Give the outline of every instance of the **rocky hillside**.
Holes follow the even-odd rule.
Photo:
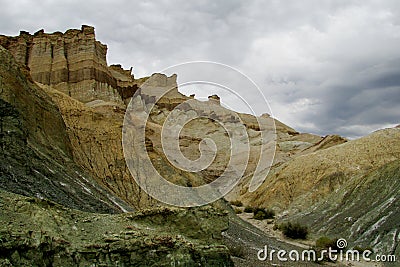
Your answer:
[[[72,148],[72,153],[74,160],[94,177],[98,183],[107,188],[135,208],[143,208],[161,204],[147,195],[137,184],[128,169],[125,160],[122,147],[122,131],[124,111],[118,108],[112,103],[100,102],[96,104],[85,104],[62,93],[48,86],[40,85],[45,91],[59,107],[67,127],[67,131]],[[189,181],[194,185],[202,183],[203,179],[199,175],[181,172],[175,168],[161,154],[150,150],[149,154],[152,159],[155,159],[155,163],[160,172],[167,173],[170,179],[180,184],[186,185]],[[141,170],[143,178],[146,174],[145,170]],[[168,78],[164,75],[155,74],[163,78]],[[168,81],[175,82],[172,78]],[[153,125],[151,128],[157,127]],[[158,130],[151,130],[155,132]]]
[[[257,205],[264,205],[294,212],[301,210],[314,204],[333,192],[351,179],[367,174],[384,165],[395,160],[399,159],[400,155],[400,132],[396,127],[375,132],[365,137],[326,149],[303,155],[296,157],[281,165],[273,171],[266,181],[257,191],[252,193],[248,192],[243,195],[242,199]]]
[[[365,137],[323,150],[300,156],[288,161],[273,170],[264,183],[256,192],[251,193],[246,191],[240,198],[246,205],[254,206],[269,207],[281,212],[281,220],[298,221],[311,227],[316,237],[326,235],[332,237],[346,237],[351,244],[366,247],[371,247],[382,253],[399,253],[397,249],[400,241],[398,220],[399,216],[399,189],[400,132],[399,127],[377,131]]]
[[[0,107],[0,140],[1,144],[0,163],[0,187],[14,193],[51,199],[68,207],[89,211],[107,213],[120,212],[130,207],[118,198],[110,195],[111,192],[103,189],[78,165],[73,161],[72,152],[73,150],[67,134],[65,123],[58,108],[48,95],[33,83],[26,71],[17,64],[11,54],[0,46]]]
[[[154,210],[142,213],[119,215],[100,215],[132,211],[136,208],[150,206],[151,198],[143,193],[136,193],[132,187],[138,188],[133,180],[122,182],[117,174],[125,172],[121,166],[125,164],[122,156],[121,137],[122,115],[114,103],[83,103],[45,85],[33,81],[26,66],[18,64],[10,52],[0,46],[0,138],[1,143],[0,164],[0,220],[3,227],[0,231],[0,264],[6,266],[85,266],[95,264],[117,266],[123,264],[159,266],[179,262],[189,265],[205,264],[209,266],[232,266],[226,246],[222,245],[221,232],[228,227],[227,213],[211,208],[197,210],[169,209],[158,209],[152,204]]]
[[[70,144],[70,151],[75,162],[94,177],[99,184],[107,188],[135,208],[152,206],[155,202],[137,186],[126,166],[121,147],[121,133],[124,113],[131,96],[147,78],[134,79],[130,71],[123,70],[118,66],[106,66],[106,46],[95,39],[94,28],[83,25],[81,30],[69,30],[64,33],[54,33],[50,34],[40,31],[32,35],[25,32],[16,37],[0,36],[0,43],[12,53],[18,62],[28,67],[32,78],[55,102],[61,112]],[[152,159],[162,159],[153,161],[159,171],[167,175],[175,183],[185,185],[197,185],[215,180],[223,171],[226,166],[227,144],[225,136],[227,132],[210,120],[191,124],[186,127],[180,142],[184,155],[198,156],[197,141],[204,126],[214,132],[213,137],[216,143],[222,145],[219,155],[212,165],[200,173],[183,172],[173,167],[164,156],[160,145],[161,125],[173,109],[178,120],[187,111],[173,108],[191,98],[181,95],[176,89],[158,102],[150,113],[152,124],[148,124],[150,155]],[[275,158],[275,163],[284,162],[297,152],[315,145],[323,139],[317,136],[300,134],[291,128],[267,116],[263,117],[264,129],[261,130],[255,117],[245,114],[240,114],[240,118],[246,126],[252,145],[246,176],[250,177],[259,161],[259,144],[263,143],[261,136],[263,132],[271,131],[275,124],[280,145]],[[222,114],[218,119],[229,122],[232,112],[221,107],[218,102],[211,99],[207,104],[193,99],[192,107],[211,116],[213,111],[209,108],[211,104]],[[163,87],[176,87],[176,76],[167,77],[161,74],[156,74],[151,77],[152,84]],[[264,149],[270,154],[275,147],[269,146]],[[151,100],[151,95],[147,94],[143,101]],[[242,128],[242,123],[236,123],[233,127]],[[146,171],[134,176],[146,175]],[[232,192],[232,199],[236,195]]]
[[[171,183],[192,188],[213,182],[227,171],[226,176],[243,175],[242,179],[225,198],[229,200],[240,200],[247,206],[274,208],[280,220],[297,220],[311,227],[313,237],[324,235],[348,238],[349,243],[373,247],[379,252],[398,253],[399,236],[398,214],[400,139],[400,128],[382,130],[352,142],[336,135],[320,136],[299,132],[266,114],[257,117],[247,114],[238,114],[221,106],[218,96],[214,95],[204,102],[178,92],[176,75],[156,74],[136,80],[130,70],[124,70],[118,65],[108,66],[106,60],[107,46],[96,40],[93,26],[83,26],[79,29],[48,34],[41,30],[34,34],[22,32],[16,37],[0,36],[0,194],[2,209],[0,219],[6,227],[1,230],[1,263],[19,265],[31,263],[38,266],[49,264],[47,255],[51,255],[51,264],[58,266],[104,264],[109,266],[118,261],[125,264],[156,264],[149,259],[155,257],[159,265],[181,261],[188,265],[199,264],[230,267],[231,262],[220,238],[221,231],[226,229],[225,240],[245,247],[254,259],[254,250],[263,243],[276,244],[276,248],[285,248],[285,244],[264,236],[238,219],[224,201],[215,202],[214,208],[194,209],[171,209],[153,198],[137,185],[138,180],[151,181],[154,177],[151,167],[142,164],[142,155],[133,150],[127,162],[133,162],[134,169],[128,169],[122,145],[124,117],[138,124],[143,123],[144,138],[134,134],[133,139],[145,143],[144,150],[154,168]],[[193,161],[204,155],[215,158],[207,168],[194,171],[178,167],[180,162],[169,157],[180,154]],[[172,123],[171,132],[179,132],[177,148],[170,146],[167,154],[162,140],[164,123]],[[153,207],[153,211],[114,215],[109,214],[143,209]],[[157,93],[170,91],[158,100]],[[248,262],[235,259],[248,267]],[[229,216],[220,210],[230,210]],[[127,110],[136,112],[125,116]],[[138,255],[127,257],[137,250]],[[235,145],[241,149],[232,152]],[[228,216],[232,224],[227,226]]]
[[[202,208],[189,210],[168,208],[148,210],[134,213],[128,213],[117,215],[86,213],[69,209],[49,201],[35,198],[29,198],[5,192],[0,190],[0,215],[0,266],[52,266],[56,267],[79,266],[197,266],[233,266],[229,253],[226,247],[217,243],[222,237],[220,233],[228,228],[228,217],[224,213],[208,208]]]
[[[335,192],[330,194],[321,201],[301,212],[297,213],[290,218],[299,221],[310,226],[317,235],[327,235],[333,237],[338,236],[345,237],[352,242],[352,245],[357,245],[361,247],[372,247],[377,251],[396,255],[398,258],[400,255],[400,230],[398,217],[400,217],[399,195],[400,187],[400,160],[395,160],[382,165],[378,169],[355,176],[350,176]]]

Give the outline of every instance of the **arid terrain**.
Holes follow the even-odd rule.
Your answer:
[[[0,266],[319,266],[383,266],[378,264],[338,262],[303,262],[259,261],[256,253],[266,245],[273,249],[298,250],[314,247],[320,237],[347,239],[348,248],[370,248],[374,254],[392,254],[400,260],[400,127],[382,129],[353,141],[337,135],[321,136],[299,132],[266,114],[259,117],[233,112],[220,105],[218,96],[210,96],[208,101],[200,101],[179,92],[177,77],[156,73],[149,77],[137,78],[119,65],[108,65],[106,60],[107,46],[96,39],[94,27],[84,25],[81,29],[72,29],[65,32],[46,33],[42,30],[32,34],[25,31],[14,37],[0,35]],[[194,188],[216,181],[227,169],[232,144],[249,146],[249,154],[237,153],[234,164],[246,162],[243,178],[224,198],[200,207],[177,208],[152,198],[136,181],[150,181],[154,178],[149,167],[134,163],[134,170],[128,168],[123,146],[124,115],[130,104],[139,110],[141,115],[132,115],[132,121],[148,118],[144,128],[146,153],[154,168],[172,184]],[[213,119],[199,118],[181,127],[178,152],[193,160],[201,156],[200,145],[204,137],[212,139],[217,149],[214,161],[205,169],[191,172],[180,169],[165,155],[162,140],[164,123],[168,120],[178,123],[194,113]],[[308,238],[303,241],[287,238],[273,226],[294,221],[308,228]],[[249,189],[251,179],[263,159],[260,154],[272,152],[274,156],[269,172],[265,172],[264,181],[253,193]],[[275,219],[254,220],[251,213],[242,212],[246,207],[273,210]],[[156,103],[151,91],[140,88],[147,83],[161,90],[171,89]],[[244,129],[248,138],[233,138],[216,122],[228,124],[234,132]],[[140,161],[141,155],[133,153],[132,158]],[[266,133],[273,133],[271,139],[264,138]]]

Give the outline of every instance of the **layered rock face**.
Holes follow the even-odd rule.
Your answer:
[[[126,105],[138,88],[147,78],[135,80],[130,70],[123,70],[120,65],[107,66],[106,59],[107,47],[96,40],[93,27],[83,26],[81,30],[69,30],[64,33],[45,34],[42,30],[32,35],[23,31],[18,37],[0,36],[0,43],[12,53],[18,62],[29,67],[32,79],[40,84],[59,106],[66,124],[68,136],[72,143],[71,152],[76,162],[95,177],[98,182],[111,190],[135,207],[143,207],[154,203],[147,195],[138,188],[126,166],[122,151],[121,136],[123,115]],[[226,138],[226,132],[210,120],[189,124],[183,132],[181,147],[184,154],[194,156],[198,155],[196,134],[199,138],[205,127],[212,132],[216,143],[220,145],[219,153],[213,165],[198,174],[184,173],[173,167],[165,157],[160,142],[160,127],[166,118],[176,107],[190,98],[179,93],[176,87],[176,74],[170,77],[161,74],[153,74],[147,85],[163,88],[175,88],[157,102],[155,108],[149,112],[152,123],[148,124],[151,133],[148,137],[151,157],[157,159],[153,162],[161,172],[167,173],[171,180],[178,184],[196,185],[215,180],[224,170],[228,161],[227,154],[229,142]],[[245,175],[251,175],[259,160],[257,154],[263,130],[271,131],[274,121],[268,115],[263,119],[266,125],[264,130],[260,129],[256,118],[242,113],[239,117],[245,125],[251,140],[250,162]],[[184,116],[188,109],[194,108],[205,114],[213,116],[211,106],[223,115],[216,119],[241,127],[242,123],[238,121],[231,122],[231,112],[219,106],[219,96],[209,96],[209,101],[205,103],[194,100],[194,104],[178,109],[177,118]],[[296,139],[296,131],[276,120],[279,140]],[[145,107],[147,103],[153,103],[151,93],[142,92],[141,96],[143,103],[138,103]],[[286,159],[290,153],[278,151],[278,158]],[[320,140],[317,136],[313,141],[304,144],[304,148],[313,145]]]
[[[238,153],[233,165],[246,161],[245,178],[225,197],[230,200],[241,200],[245,205],[275,208],[282,220],[297,220],[311,226],[315,234],[337,235],[338,229],[356,243],[365,246],[374,246],[382,252],[398,251],[398,212],[399,128],[383,130],[357,140],[349,141],[335,134],[324,137],[301,133],[267,115],[257,118],[248,114],[232,115],[232,112],[222,107],[218,95],[209,96],[209,101],[201,102],[178,92],[175,75],[168,77],[162,74],[154,74],[151,78],[134,79],[131,70],[123,70],[120,65],[107,66],[106,57],[107,47],[96,40],[93,27],[84,26],[79,30],[69,30],[64,33],[45,34],[42,30],[32,35],[23,31],[18,37],[0,36],[0,44],[8,49],[15,58],[2,48],[1,60],[0,143],[3,154],[0,165],[1,187],[14,193],[47,198],[72,208],[88,211],[112,213],[137,208],[155,207],[163,204],[153,199],[136,184],[135,178],[152,179],[148,168],[140,165],[131,173],[127,167],[122,146],[123,119],[127,104],[143,82],[159,90],[173,89],[156,103],[154,92],[143,90],[133,104],[138,112],[132,116],[138,121],[147,116],[145,143],[147,155],[159,173],[174,184],[193,187],[214,181],[223,173],[229,161],[231,145],[249,145],[250,153]],[[188,159],[195,160],[203,154],[212,155],[212,145],[201,151],[200,144],[204,138],[211,138],[218,150],[212,164],[198,172],[185,171],[176,167],[165,155],[161,137],[165,120],[170,120],[180,127],[179,144],[171,154],[181,152]],[[260,188],[254,192],[249,192],[250,181],[258,164],[269,165],[260,156],[260,152],[275,153],[271,170]],[[100,242],[98,246],[105,260],[112,255],[105,253],[117,243],[118,257],[126,254],[132,252],[133,245],[117,234],[114,239],[100,239],[92,234]],[[32,251],[48,244],[22,236]],[[218,121],[227,125],[234,131],[244,129],[243,136],[230,137]],[[75,252],[89,262],[92,250],[80,246]],[[23,259],[19,251],[9,250],[10,258]],[[192,115],[200,117],[185,124],[180,124]],[[185,253],[185,263],[192,264],[191,256]],[[264,133],[274,132],[273,139],[264,138]],[[18,200],[23,207],[33,208],[23,200]],[[147,247],[143,245],[143,255],[150,255]],[[191,223],[189,212],[181,215]],[[162,251],[164,244],[152,244]],[[7,197],[4,205],[14,202]],[[142,248],[141,237],[136,241]],[[63,254],[67,259],[72,255]]]
[[[123,109],[116,109],[114,104],[102,101],[95,101],[85,104],[68,96],[61,92],[49,86],[41,85],[42,89],[47,93],[58,106],[60,110],[67,127],[67,131],[72,148],[72,154],[75,162],[81,166],[91,174],[96,180],[100,184],[108,189],[134,207],[139,208],[152,207],[162,204],[152,198],[137,185],[134,178],[127,167],[123,152],[122,143],[122,134],[124,111]],[[162,152],[154,150],[149,153],[150,157],[155,160],[155,164],[160,172],[167,173],[171,180],[183,185],[189,184],[198,185],[204,180],[199,175],[181,172],[172,166],[164,156],[163,158]],[[176,86],[176,76],[168,77],[161,74],[153,74],[154,79],[153,84],[162,88],[168,86]],[[164,100],[162,106],[170,107],[180,103],[180,99],[174,98]],[[159,133],[159,125],[155,124],[148,125],[152,132]],[[146,172],[144,168],[139,170],[136,176],[145,176]],[[149,98],[145,94],[143,98]],[[180,94],[176,90],[176,94]]]
[[[185,96],[178,92],[175,75],[168,77],[162,74],[154,74],[150,80],[144,78],[135,80],[130,70],[123,70],[120,65],[107,66],[106,57],[107,47],[95,39],[94,28],[83,25],[81,30],[69,30],[64,33],[45,34],[42,30],[32,35],[23,31],[18,37],[0,37],[0,43],[12,53],[18,62],[29,67],[32,78],[49,94],[59,107],[67,127],[68,136],[71,141],[71,152],[75,161],[95,177],[100,184],[108,188],[136,208],[154,205],[154,201],[138,187],[126,166],[121,144],[122,140],[121,133],[125,106],[142,83],[159,89],[174,88],[157,102],[153,110],[146,110],[146,105],[154,103],[152,92],[142,91],[141,96],[142,102],[136,104],[144,107],[143,112],[148,112],[150,117],[148,140],[149,152],[154,164],[160,172],[166,174],[173,183],[193,186],[213,181],[223,173],[229,160],[229,141],[226,137],[226,131],[211,120],[198,120],[185,126],[180,142],[183,153],[193,159],[199,155],[198,144],[204,134],[211,133],[220,151],[214,163],[205,170],[198,173],[183,172],[172,166],[163,153],[160,137],[162,124],[171,111],[178,120],[191,109],[198,110],[199,115],[210,115],[210,119],[215,119],[227,123],[238,129],[244,124],[249,137],[251,152],[243,155],[243,162],[247,154],[250,158],[245,174],[249,178],[252,174],[259,161],[260,144],[264,142],[261,134],[273,131],[274,123],[277,128],[277,137],[280,142],[293,142],[302,137],[293,129],[267,116],[261,118],[265,129],[261,129],[255,116],[240,114],[238,120],[232,120],[232,112],[220,106],[219,97],[215,95],[209,97],[209,101],[204,103],[193,99],[192,104],[181,105],[178,109],[174,109],[191,98]],[[294,155],[293,148],[289,151],[278,149],[275,164],[286,160]],[[309,148],[322,139],[315,136],[302,143],[302,149]],[[243,139],[234,141],[240,145],[248,141]],[[229,198],[234,198],[239,194],[235,190]],[[147,175],[142,171],[135,176]],[[266,150],[273,150],[272,145]]]
[[[228,218],[226,213],[210,207],[202,209],[155,209],[155,203],[143,192],[137,192],[138,188],[125,166],[121,144],[122,113],[115,105],[100,101],[89,106],[49,86],[34,82],[25,66],[18,64],[9,51],[0,46],[0,225],[0,266],[167,266],[182,264],[186,266],[232,266],[229,252],[222,242],[220,233],[228,228]],[[139,207],[152,206],[153,210],[122,214],[112,214],[133,211],[132,206]],[[161,161],[160,166],[172,173],[177,171]],[[161,75],[160,82],[174,81]],[[119,196],[129,201],[124,202]]]
[[[34,81],[45,85],[49,85],[82,102],[86,103],[98,99],[115,102],[122,105],[125,99],[131,97],[137,88],[137,83],[130,71],[125,71],[119,65],[108,67],[106,60],[107,46],[101,43],[95,39],[95,32],[93,27],[83,25],[81,30],[70,29],[64,33],[59,32],[48,34],[41,30],[32,35],[26,32],[21,32],[19,36],[15,37],[0,36],[0,45],[8,49],[14,56],[18,63],[25,65],[29,67],[31,76]]]
[[[73,161],[73,150],[64,121],[57,106],[50,97],[31,81],[24,68],[17,64],[11,54],[0,46],[0,188],[16,193],[41,198],[47,198],[69,207],[86,211],[106,213],[118,213],[125,209],[129,210],[129,206],[120,201],[108,191],[98,185],[92,177]]]
[[[42,128],[48,131],[57,131],[52,136],[56,138],[65,138],[63,144],[67,146],[69,155],[76,163],[95,178],[97,182],[125,200],[136,208],[154,205],[154,201],[138,188],[126,166],[122,151],[121,136],[124,107],[136,90],[138,85],[146,80],[146,78],[135,80],[130,70],[123,70],[120,65],[107,66],[106,57],[107,47],[95,39],[94,27],[82,26],[81,30],[69,30],[64,33],[57,32],[52,34],[46,34],[42,30],[32,35],[23,31],[18,37],[0,36],[0,44],[7,48],[19,64],[26,66],[31,78],[47,92],[43,95],[50,95],[58,106],[63,116],[61,122],[66,124],[66,129],[49,125],[55,121],[44,114],[37,119],[47,125]],[[161,84],[176,84],[176,77],[168,78],[164,75],[160,75],[156,80]],[[50,141],[45,144],[51,147],[55,147]],[[50,135],[44,135],[43,142],[48,139]],[[22,93],[18,97],[25,97]],[[38,115],[44,112],[41,110]]]

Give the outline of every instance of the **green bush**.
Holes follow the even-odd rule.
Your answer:
[[[244,208],[244,212],[247,213],[253,213],[254,209],[254,208],[247,206]]]
[[[233,201],[231,201],[230,204],[234,206],[241,207],[243,206],[243,203],[241,201],[237,200]]]
[[[254,214],[253,219],[261,220],[268,219],[274,219],[275,215],[275,213],[272,209],[267,209],[257,208],[253,209],[253,211]]]
[[[308,234],[308,227],[304,226],[303,226],[297,222],[295,223],[288,222],[279,226],[280,229],[285,236],[294,239],[306,239]]]
[[[236,214],[241,214],[242,212],[242,210],[238,208],[235,208],[234,210]]]

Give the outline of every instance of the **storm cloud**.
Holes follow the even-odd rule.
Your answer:
[[[108,63],[120,63],[126,68],[132,66],[136,77],[144,76],[183,62],[201,60],[220,62],[238,69],[255,81],[270,103],[274,117],[302,132],[310,132],[322,135],[334,133],[353,138],[365,135],[377,129],[400,124],[400,3],[396,1],[191,1],[49,1],[0,1],[0,34],[17,35],[21,29],[32,33],[43,28],[46,32],[63,31],[70,28],[80,28],[81,24],[95,25],[97,38],[109,46]],[[247,96],[258,115],[270,111],[263,110],[258,97]],[[235,100],[223,99],[230,108],[235,108]],[[244,87],[240,94],[247,94]]]

